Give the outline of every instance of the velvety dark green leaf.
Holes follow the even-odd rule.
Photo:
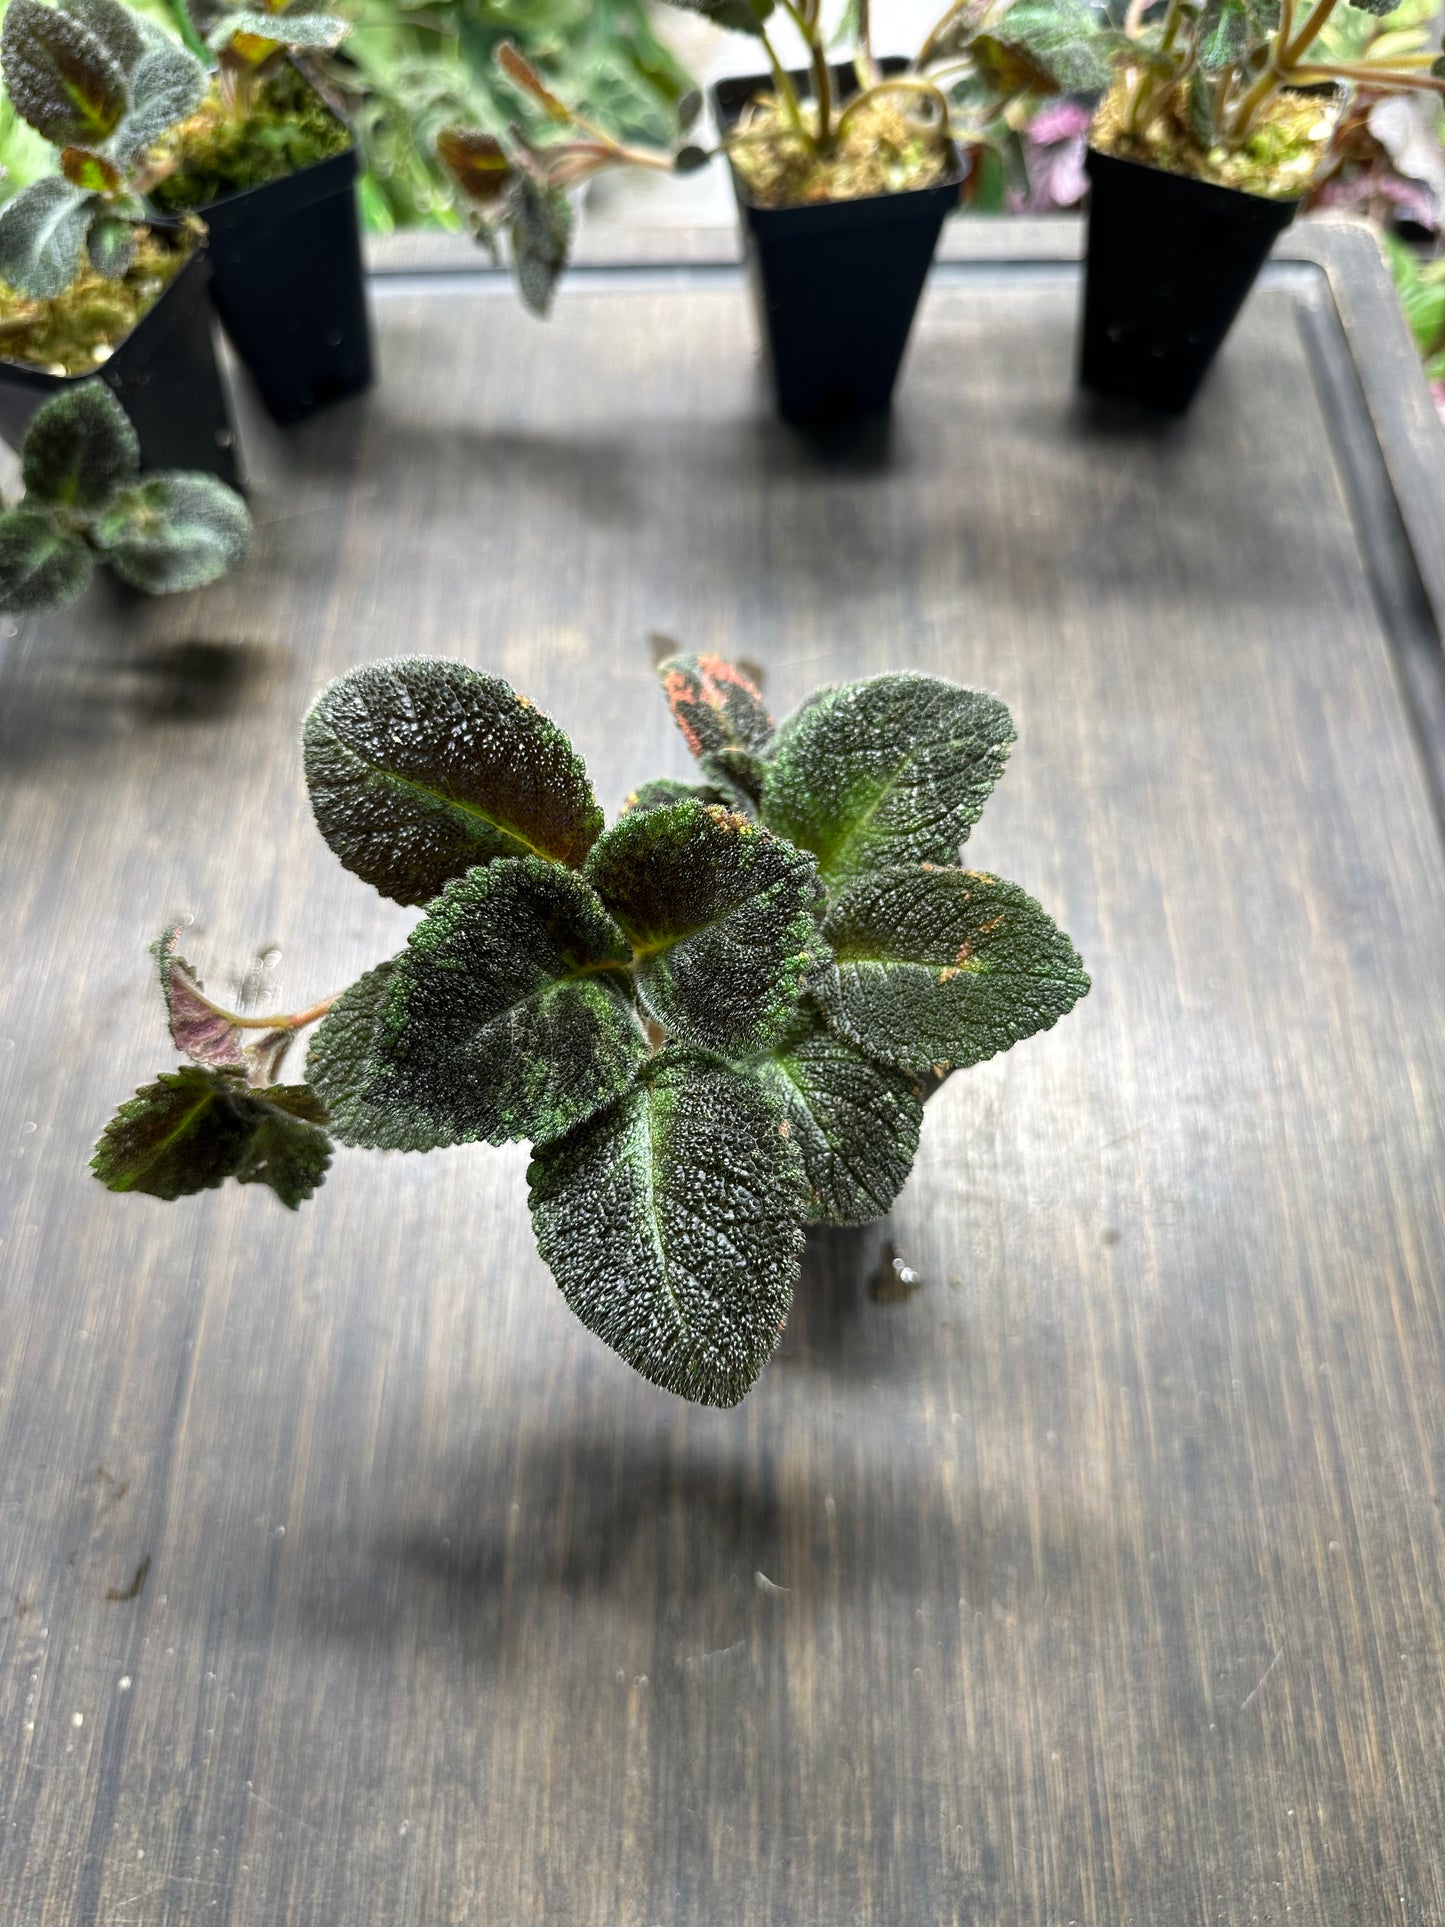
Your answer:
[[[1349,0],[1349,4],[1361,11],[1380,17],[1390,14],[1400,5],[1401,0]]]
[[[682,10],[697,13],[721,28],[757,36],[773,10],[774,0],[668,0],[672,4]]]
[[[678,802],[694,800],[702,803],[730,807],[732,799],[728,793],[716,786],[688,783],[677,779],[661,778],[647,781],[625,799],[622,808],[623,814],[669,807]]]
[[[841,1225],[863,1223],[885,1215],[909,1175],[918,1145],[924,1105],[919,1085],[908,1074],[873,1061],[852,1043],[832,1030],[814,1008],[802,1009],[795,1024],[772,1052],[752,1062],[754,1071],[783,1104],[792,1137],[802,1156],[809,1194],[808,1221]]]
[[[129,160],[142,156],[176,125],[194,112],[204,98],[209,80],[205,68],[188,49],[166,39],[147,47],[130,78],[131,104],[117,137],[117,147]]]
[[[43,177],[22,190],[0,208],[0,279],[34,300],[52,299],[66,289],[76,276],[84,253],[87,232],[95,205],[92,197],[59,174]]]
[[[139,473],[139,446],[135,431],[120,402],[98,378],[60,392],[38,409],[25,434],[22,450],[22,479],[28,496],[85,510],[99,509],[116,488]]]
[[[714,785],[723,790],[726,800],[746,814],[757,814],[766,778],[766,763],[757,752],[739,748],[725,748],[702,756],[699,760],[699,770]]]
[[[757,686],[738,667],[716,655],[679,655],[659,663],[658,672],[670,710],[694,757],[726,750],[763,750],[770,741],[774,727]]]
[[[722,808],[691,801],[625,816],[598,841],[585,871],[638,954],[637,989],[640,1004],[667,1035],[725,1052],[739,1052],[767,1043],[787,1020],[808,976],[828,956],[813,915],[820,899],[811,859],[752,822]]]
[[[561,866],[530,858],[504,858],[453,882],[431,906],[396,962],[377,1047],[387,1074],[377,1093],[433,1120],[460,1141],[524,1139],[542,1142],[561,1135],[617,1097],[647,1053],[647,1043],[628,996],[625,969],[631,954],[623,935],[587,881]]]
[[[459,1142],[458,1136],[444,1122],[403,1101],[394,1089],[386,1090],[388,1072],[378,1055],[378,1044],[394,968],[394,959],[375,967],[339,997],[310,1040],[306,1060],[307,1079],[326,1105],[333,1135],[345,1145],[384,1150],[428,1151]]]
[[[133,586],[152,594],[190,591],[205,586],[243,564],[249,551],[252,521],[242,498],[218,479],[197,471],[148,474],[142,480],[118,491],[93,525],[93,539],[117,574]]]
[[[90,1167],[108,1188],[117,1192],[139,1191],[167,1201],[219,1185],[228,1177],[269,1184],[292,1209],[320,1184],[330,1156],[322,1109],[306,1087],[273,1087],[263,1092],[249,1091],[241,1078],[219,1070],[188,1066],[160,1076],[120,1107],[99,1141]]]
[[[916,861],[952,862],[1003,768],[1015,733],[1007,709],[997,699],[933,677],[904,672],[846,685],[816,697],[780,735],[765,784],[762,812],[766,825],[817,856],[820,873],[830,883],[870,870]]]
[[[924,865],[878,872],[856,880],[834,898],[825,925],[836,959],[814,991],[831,1025],[873,1057],[912,1073],[968,1067],[1053,1024],[1089,989],[1089,980],[1070,941],[1038,904],[1017,886],[983,873]]]
[[[194,1065],[161,1075],[120,1107],[97,1145],[90,1167],[109,1189],[119,1192],[136,1190],[168,1201],[220,1184],[237,1170],[255,1132],[256,1119],[243,1081],[233,1076]]]
[[[1215,117],[1216,85],[1209,73],[1198,67],[1189,77],[1187,101],[1190,125],[1195,139],[1203,151],[1207,152],[1217,143],[1218,135]]]
[[[687,89],[678,100],[675,111],[677,129],[680,134],[685,135],[690,132],[701,117],[704,101],[700,89],[693,87]]]
[[[325,689],[307,718],[304,731],[305,768],[318,827],[341,862],[384,894],[406,904],[426,903],[453,877],[497,857],[534,853],[573,866],[581,864],[603,825],[583,764],[562,732],[507,684],[455,662],[408,658],[378,661],[349,672]]]
[[[573,1310],[586,1326],[650,1381],[697,1402],[728,1407],[742,1399],[776,1346],[791,1303],[803,1242],[799,1221],[808,1201],[798,1151],[784,1129],[783,1109],[755,1077],[675,1047],[653,1057],[626,1096],[564,1138],[535,1153],[529,1171],[531,1209],[539,1250]]]
[[[113,0],[10,0],[0,35],[0,56],[7,92],[18,114],[56,147],[100,145],[119,127],[128,102],[127,75],[141,57],[143,42],[128,8]]]
[[[18,615],[49,612],[63,608],[76,599],[89,584],[93,567],[91,554],[83,538],[63,528],[48,508],[26,504],[0,513],[0,613]]]
[[[513,187],[511,229],[514,265],[518,287],[526,307],[544,319],[550,311],[557,284],[569,258],[574,222],[572,208],[564,192],[540,186],[528,173],[518,171]]]
[[[267,1183],[286,1207],[294,1210],[319,1187],[331,1162],[331,1141],[325,1128],[326,1112],[307,1087],[277,1086],[251,1094],[258,1113],[255,1128],[234,1173],[239,1183]]]

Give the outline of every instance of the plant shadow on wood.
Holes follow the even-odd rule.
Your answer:
[[[63,655],[37,649],[28,662],[13,662],[0,672],[0,770],[13,771],[132,742],[136,726],[208,726],[229,722],[260,699],[268,679],[273,652],[264,644],[191,636],[176,641],[148,642],[127,650],[111,635],[94,650]]]

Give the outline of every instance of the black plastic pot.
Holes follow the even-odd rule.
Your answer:
[[[290,175],[217,200],[197,210],[209,227],[213,301],[231,342],[253,378],[269,413],[282,424],[297,421],[325,404],[367,389],[374,374],[355,187],[358,165],[355,146]]]
[[[212,315],[207,289],[209,266],[205,252],[197,249],[151,308],[96,372],[117,395],[137,431],[143,469],[196,469],[214,474],[232,486],[240,485],[236,443],[216,358]],[[0,359],[0,437],[17,449],[33,414],[47,399],[93,376],[53,374],[30,363]]]
[[[1189,405],[1278,237],[1294,218],[1299,200],[1274,200],[1089,150],[1085,162],[1092,183],[1079,376],[1084,386],[1102,394],[1130,399],[1162,412],[1180,413]]]
[[[947,179],[932,186],[858,199],[780,208],[758,207],[735,172],[733,176],[754,300],[776,390],[779,412],[787,419],[807,424],[887,409],[944,219],[956,205],[964,169],[955,149]],[[721,81],[713,90],[714,112],[724,136],[734,128],[749,100],[772,84],[769,74]],[[857,87],[851,65],[832,68],[839,98]],[[792,75],[801,96],[811,93],[810,76]],[[885,75],[901,71],[908,63],[893,59],[880,64]]]

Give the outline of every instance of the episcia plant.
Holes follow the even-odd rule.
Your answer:
[[[1411,36],[1382,35],[1368,42],[1358,59],[1341,58],[1325,36],[1342,0],[1167,0],[1115,52],[1115,78],[1096,119],[1092,143],[1102,151],[1277,198],[1302,195],[1318,174],[1337,125],[1336,102],[1357,87],[1377,95],[1408,91],[1445,93],[1445,60],[1432,50],[1419,50]],[[1382,17],[1392,12],[1397,0],[1347,0],[1348,6]]]
[[[87,588],[97,561],[107,563],[126,584],[153,594],[192,590],[211,583],[246,560],[252,521],[240,495],[210,474],[182,471],[141,474],[138,437],[120,404],[98,377],[61,391],[35,412],[20,449],[24,499],[0,509],[0,613],[31,614],[62,609]]]
[[[886,1214],[914,1161],[928,1083],[1053,1025],[1089,987],[1071,942],[1020,887],[958,865],[959,850],[1004,765],[1015,731],[1000,701],[945,681],[908,672],[820,690],[776,729],[752,680],[732,664],[707,656],[670,659],[662,681],[703,780],[645,784],[606,829],[583,763],[560,730],[504,682],[452,661],[382,660],[347,673],[322,693],[304,724],[304,763],[317,825],[341,863],[388,898],[424,909],[404,948],[331,1000],[285,1016],[238,1015],[210,999],[168,935],[156,947],[174,1042],[190,1062],[136,1093],[103,1133],[92,1166],[109,1188],[171,1199],[224,1181],[267,1182],[293,1207],[322,1181],[332,1137],[349,1146],[415,1152],[480,1141],[530,1140],[530,1208],[540,1253],[580,1321],[651,1381],[699,1402],[729,1406],[742,1398],[776,1346],[798,1276],[805,1224],[855,1224]],[[303,1086],[277,1083],[279,1061],[297,1033],[315,1022]]]
[[[512,123],[505,133],[469,127],[443,128],[435,146],[474,234],[494,255],[506,236],[523,299],[544,315],[569,254],[575,224],[571,192],[601,173],[624,166],[687,174],[725,154],[751,198],[761,206],[790,206],[926,187],[948,177],[957,144],[976,159],[1012,143],[1029,101],[1105,87],[1117,35],[1084,0],[977,0],[950,5],[900,72],[874,58],[867,0],[853,8],[849,87],[837,83],[837,49],[828,45],[818,0],[676,0],[674,4],[757,41],[771,74],[741,117],[710,146],[698,136],[702,96],[692,89],[678,101],[676,138],[664,148],[623,141],[568,103],[508,41],[496,48],[496,65],[552,131],[552,139],[537,138]],[[802,89],[784,65],[769,28],[773,19],[787,19],[803,35],[810,83]]]
[[[352,134],[297,63],[338,48],[350,26],[322,0],[259,0],[259,4],[228,5],[228,0],[191,0],[189,21],[215,66],[209,89],[189,115],[172,129],[157,151],[158,176],[151,198],[161,210],[181,212],[205,207],[217,199],[297,171],[347,149]]]
[[[106,282],[120,282],[129,275],[143,246],[162,256],[176,254],[147,233],[144,197],[156,179],[149,157],[157,142],[199,104],[207,85],[204,65],[155,23],[115,0],[10,0],[0,32],[0,59],[7,95],[19,116],[59,150],[59,172],[32,182],[0,208],[0,279],[31,301],[49,301],[70,288],[85,269]],[[13,312],[0,308],[7,324],[25,321]]]

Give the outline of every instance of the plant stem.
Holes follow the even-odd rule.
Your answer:
[[[1292,68],[1313,43],[1338,5],[1340,0],[1319,0],[1293,39],[1279,42],[1279,66],[1283,69]]]
[[[947,98],[933,82],[920,76],[903,74],[884,78],[854,96],[843,109],[836,122],[835,135],[841,139],[846,127],[859,108],[869,99],[892,92],[912,92],[937,102],[940,118],[940,131],[942,138],[947,139],[950,134],[950,112]]]
[[[1340,79],[1390,87],[1429,91],[1445,94],[1445,80],[1426,72],[1407,71],[1384,64],[1319,62],[1300,65],[1293,69],[1290,78],[1307,84],[1328,79]]]
[[[826,150],[832,140],[832,86],[827,55],[815,23],[809,20],[792,0],[779,0],[782,9],[793,22],[803,39],[811,61],[818,121],[816,138],[819,148]]]
[[[858,43],[854,63],[859,89],[864,90],[877,83],[880,76],[872,49],[870,0],[857,0],[858,10]]]
[[[804,118],[796,91],[765,29],[760,25],[758,31],[767,56],[778,96],[797,135],[814,154],[819,146]]]
[[[921,45],[914,62],[915,69],[923,69],[936,52],[938,45],[955,21],[971,5],[971,0],[953,0],[929,31]]]
[[[1138,137],[1151,118],[1157,94],[1157,76],[1144,67],[1125,115],[1125,128],[1130,135]],[[1170,0],[1163,26],[1159,53],[1166,55],[1172,52],[1183,17],[1182,0]]]
[[[341,993],[337,993],[299,1012],[287,1015],[249,1016],[224,1011],[233,1027],[279,1031],[298,1031],[325,1016]]]

